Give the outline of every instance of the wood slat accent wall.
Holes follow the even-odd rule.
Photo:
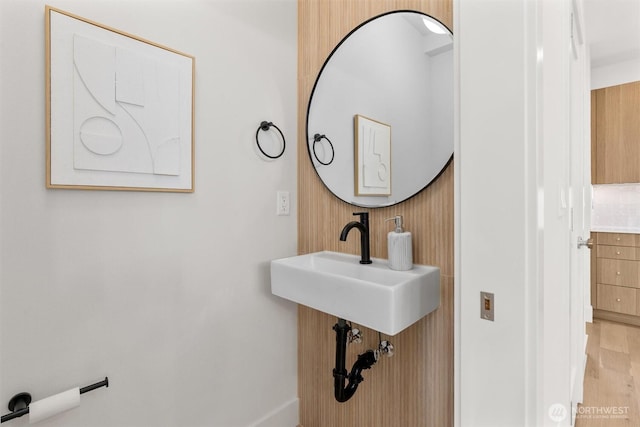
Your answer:
[[[370,18],[391,10],[417,10],[435,17],[452,29],[452,0],[298,0],[298,7],[298,103],[298,207],[299,211],[298,250],[300,254],[324,250],[331,250],[358,254],[360,237],[352,233],[346,242],[339,242],[339,234],[343,226],[354,219],[352,212],[365,210],[370,212],[371,230],[371,254],[375,257],[387,258],[387,233],[392,225],[383,221],[399,213],[404,216],[406,229],[413,233],[414,263],[438,265],[441,269],[441,307],[390,340],[396,348],[395,357],[382,359],[370,370],[364,372],[365,379],[352,399],[345,403],[339,403],[334,400],[332,371],[335,363],[335,318],[303,306],[299,306],[298,325],[300,421],[303,427],[407,427],[432,426],[445,427],[453,425],[453,283],[454,263],[453,240],[453,162],[435,183],[415,197],[397,206],[378,209],[361,209],[340,201],[325,188],[313,169],[307,154],[305,126],[308,100],[319,70],[336,44],[357,25]],[[347,362],[349,369],[359,353],[378,345],[378,333],[362,327],[364,342],[348,346]]]

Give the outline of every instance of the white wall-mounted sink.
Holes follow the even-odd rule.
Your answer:
[[[387,260],[372,258],[373,264],[364,265],[359,263],[360,257],[348,254],[326,251],[275,260],[271,262],[271,285],[273,294],[281,297],[389,335],[395,335],[437,308],[440,303],[440,269],[434,266],[416,265],[410,271],[397,271],[389,269]]]

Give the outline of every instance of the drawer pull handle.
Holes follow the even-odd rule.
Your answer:
[[[622,238],[618,237],[617,236],[616,241],[620,241],[621,239]]]
[[[616,299],[617,302],[621,302],[621,299],[619,298]]]
[[[622,273],[618,271],[617,273],[616,271],[616,275],[620,275]]]
[[[616,251],[616,255],[620,255],[622,253],[620,251]]]

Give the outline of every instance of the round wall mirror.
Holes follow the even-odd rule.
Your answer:
[[[344,201],[360,207],[380,207],[394,205],[414,196],[436,179],[452,159],[454,145],[453,134],[453,36],[445,26],[433,17],[415,11],[396,11],[376,17],[363,23],[346,36],[331,53],[320,71],[311,94],[307,112],[307,146],[310,158],[320,179],[333,194]]]

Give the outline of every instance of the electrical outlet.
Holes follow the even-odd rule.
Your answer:
[[[277,210],[276,212],[278,216],[288,216],[290,213],[290,195],[289,191],[277,191]]]
[[[481,296],[480,300],[481,306],[481,318],[490,321],[494,321],[494,314],[495,310],[494,303],[494,294],[486,292],[481,292]]]

